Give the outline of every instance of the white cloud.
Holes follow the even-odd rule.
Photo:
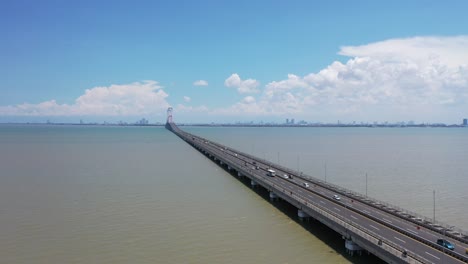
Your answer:
[[[260,84],[257,80],[253,79],[241,80],[240,76],[236,73],[235,73],[226,79],[224,83],[226,87],[232,88],[236,88],[237,90],[240,94],[251,93],[256,93],[260,91],[256,89]]]
[[[198,80],[192,83],[194,84],[192,85],[197,86],[208,86],[208,82],[204,80]]]
[[[245,96],[241,101],[236,103],[233,105],[226,108],[224,108],[214,109],[211,113],[211,114],[216,115],[235,116],[242,115],[263,115],[267,114],[263,106],[259,105],[255,98],[252,96]]]
[[[468,35],[455,37],[419,37],[403,39],[392,39],[359,46],[343,46],[338,54],[350,57],[346,62],[335,61],[320,71],[301,76],[290,74],[283,80],[272,81],[259,90],[259,82],[254,79],[242,80],[238,74],[234,73],[225,80],[225,87],[236,88],[240,94],[249,94],[239,101],[227,107],[214,109],[204,105],[192,107],[179,104],[174,110],[189,115],[200,113],[206,114],[213,118],[217,116],[243,117],[268,116],[275,117],[286,116],[315,121],[355,120],[360,121],[399,121],[410,120],[434,122],[459,122],[461,118],[468,117]],[[27,103],[11,106],[0,106],[0,116],[123,116],[164,113],[169,104],[166,100],[168,96],[157,82],[152,81],[122,85],[114,85],[89,89],[72,104],[60,104],[53,100],[32,104]],[[188,96],[182,97],[186,103],[192,101]]]
[[[294,114],[307,119],[335,121],[341,119],[367,121],[404,120],[417,119],[423,121],[441,121],[452,120],[456,123],[459,118],[468,115],[468,36],[456,37],[420,37],[404,39],[393,39],[360,46],[345,46],[338,53],[352,57],[345,63],[336,61],[320,71],[301,77],[289,73],[287,79],[268,83],[258,98],[245,99],[223,110],[218,108],[219,113],[227,112],[231,114],[262,115],[276,116]],[[240,87],[242,82],[237,74],[233,74],[224,84],[229,87]]]
[[[359,46],[347,46],[341,47],[339,54],[352,57],[369,57],[384,61],[406,61],[417,62],[423,64],[427,64],[428,62],[437,63],[451,67],[456,67],[468,63],[468,55],[467,51],[468,43],[468,36],[444,37],[418,37],[399,39],[391,39]]]
[[[187,106],[182,104],[178,104],[175,108],[175,112],[180,113],[192,113],[190,114],[197,113],[205,113],[209,112],[209,108],[203,105],[194,107],[192,106]]]
[[[122,85],[113,85],[106,87],[96,87],[91,89],[87,89],[84,94],[77,98],[73,104],[60,104],[53,100],[48,101],[36,104],[30,104],[26,103],[14,106],[0,106],[0,114],[11,116],[119,116],[150,115],[159,114],[165,110],[169,105],[166,99],[168,96],[156,81],[145,81],[143,82],[138,82]]]

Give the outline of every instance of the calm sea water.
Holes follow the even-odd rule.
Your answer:
[[[149,127],[16,126],[4,125],[0,127],[0,258],[2,263],[300,263],[304,262],[325,263],[350,263],[348,259],[304,229],[300,224],[290,218],[165,129]],[[360,192],[365,192],[365,173],[368,173],[368,195],[375,197],[429,216],[433,213],[432,190],[436,189],[436,218],[468,230],[468,211],[466,190],[468,186],[468,129],[395,129],[323,128],[213,128],[187,127],[183,129],[324,179],[326,163],[326,180]]]

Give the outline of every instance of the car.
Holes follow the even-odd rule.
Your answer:
[[[437,244],[446,248],[450,250],[454,250],[454,246],[448,241],[444,239],[437,239]]]
[[[282,176],[286,179],[288,179],[290,177],[286,174],[285,174]]]
[[[332,197],[336,200],[341,200],[340,196],[339,195],[335,195]]]
[[[302,184],[306,187],[309,187],[309,184],[306,182],[305,182]]]

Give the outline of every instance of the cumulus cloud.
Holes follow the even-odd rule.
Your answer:
[[[178,104],[175,108],[174,110],[178,113],[207,113],[210,111],[208,107],[204,105],[198,106],[187,106],[182,104]]]
[[[419,37],[403,39],[393,39],[360,46],[346,46],[341,48],[339,54],[351,57],[346,63],[336,61],[320,71],[300,77],[292,74],[288,75],[287,79],[269,82],[256,100],[248,100],[251,104],[247,103],[245,98],[228,109],[232,111],[250,114],[255,111],[258,115],[277,115],[296,114],[308,119],[323,120],[347,119],[368,121],[375,120],[407,120],[411,119],[428,120],[452,120],[460,115],[468,113],[468,36],[459,36],[455,37]],[[226,86],[239,87],[242,81],[237,75],[233,75],[225,81]]]
[[[198,80],[192,83],[194,84],[192,85],[197,86],[208,86],[208,82],[205,80]]]
[[[236,73],[235,73],[226,79],[224,83],[226,87],[232,88],[236,88],[237,90],[240,94],[251,93],[256,93],[260,91],[256,89],[260,84],[257,80],[253,79],[242,80],[238,74]]]
[[[54,100],[33,104],[26,103],[13,106],[0,106],[0,115],[13,116],[129,116],[149,114],[158,114],[164,111],[169,105],[166,99],[168,95],[156,81],[144,81],[121,85],[112,85],[105,87],[96,87],[91,89],[87,89],[84,94],[77,98],[73,104],[59,104]]]
[[[232,116],[245,115],[267,115],[269,114],[265,111],[265,107],[259,104],[253,96],[246,96],[240,101],[231,106],[224,108],[213,109],[210,113],[216,115]]]
[[[184,96],[183,99],[185,102],[190,102],[191,100],[191,98],[187,96]]]
[[[428,62],[437,63],[451,67],[455,67],[468,63],[468,57],[467,49],[468,45],[468,36],[458,36],[454,37],[418,37],[398,39],[393,39],[357,46],[342,46],[339,54],[352,57],[369,57],[384,61],[409,61],[416,63],[427,64]]]

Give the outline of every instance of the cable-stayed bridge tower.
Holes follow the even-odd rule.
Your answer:
[[[172,117],[173,109],[174,108],[170,107],[167,109],[167,113],[166,128],[170,130],[171,130],[171,123],[173,123]]]

